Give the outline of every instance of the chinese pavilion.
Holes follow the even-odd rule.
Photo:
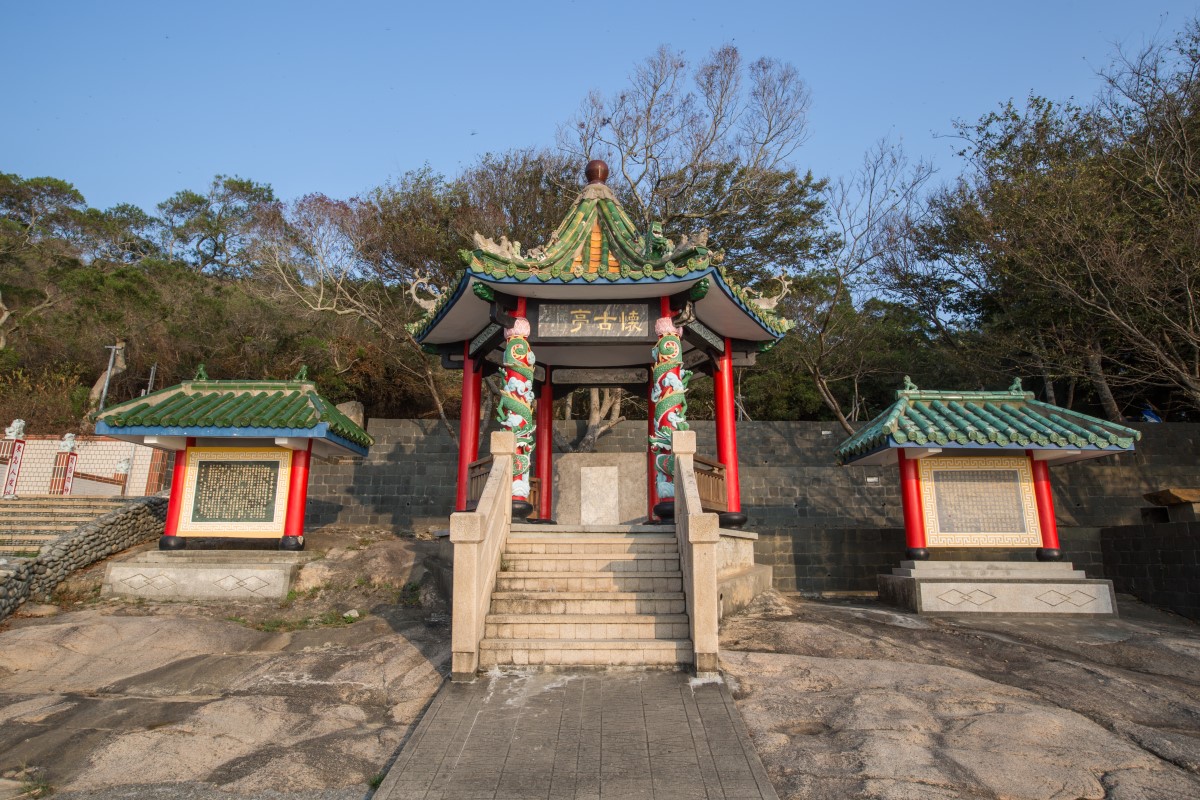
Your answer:
[[[107,408],[96,419],[97,434],[175,452],[165,531],[159,543],[160,550],[185,549],[187,537],[279,538],[281,550],[303,550],[304,521],[311,456],[366,455],[373,438],[316,392],[315,385],[305,379],[305,369],[292,381],[208,381],[202,366],[196,379]]]
[[[621,388],[648,398],[650,408],[647,452],[648,518],[672,516],[674,498],[672,432],[687,429],[686,389],[693,370],[712,374],[715,386],[718,459],[726,481],[721,523],[730,528],[744,523],[739,491],[733,367],[753,364],[757,353],[776,343],[789,327],[730,280],[707,245],[707,233],[675,243],[664,237],[660,223],[640,233],[605,183],[609,168],[601,161],[591,161],[585,170],[588,183],[565,219],[544,246],[527,251],[502,236],[499,244],[476,234],[474,250],[461,252],[465,268],[413,332],[428,350],[441,354],[444,367],[462,370],[462,410],[456,510],[467,509],[470,465],[477,459],[481,381],[485,363],[500,367],[504,383],[497,410],[500,423],[515,435],[512,493],[514,515],[523,518],[533,512],[543,521],[552,517],[552,400],[581,387]]]

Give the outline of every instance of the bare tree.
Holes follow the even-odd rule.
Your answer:
[[[595,90],[587,96],[578,113],[557,131],[560,148],[581,160],[600,158],[610,162],[613,188],[643,231],[657,220],[675,235],[699,236],[707,228],[710,247],[726,253],[728,266],[745,279],[756,280],[796,266],[818,243],[821,182],[797,172],[789,161],[807,137],[808,89],[793,66],[767,57],[746,65],[736,47],[727,45],[715,50],[692,70],[683,55],[664,46],[634,69],[626,89],[608,97]]]
[[[867,297],[868,282],[894,247],[895,226],[919,213],[922,189],[934,173],[929,162],[910,163],[899,145],[881,141],[865,155],[860,168],[850,179],[840,179],[826,189],[827,223],[837,242],[799,281],[799,294],[786,305],[797,324],[793,334],[799,342],[794,350],[799,366],[812,377],[821,398],[847,433],[854,431],[832,387],[843,380],[857,384],[869,371],[871,349],[869,319],[860,312],[862,303]]]
[[[375,215],[372,207],[359,201],[336,201],[321,195],[309,195],[290,204],[277,203],[258,207],[252,253],[259,270],[260,285],[271,291],[288,293],[313,312],[358,318],[378,331],[395,346],[393,363],[401,372],[424,385],[444,426],[454,437],[455,433],[447,418],[443,396],[443,372],[434,369],[429,358],[404,324],[420,315],[422,305],[416,284],[429,287],[427,265],[414,265],[406,271],[410,279],[381,277],[378,263],[370,259],[372,227],[363,223],[363,218]]]

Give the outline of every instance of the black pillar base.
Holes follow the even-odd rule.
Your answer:
[[[304,548],[304,536],[285,536],[280,538],[279,549],[283,551],[302,551]]]
[[[928,560],[930,555],[928,550],[925,548],[908,548],[906,551],[906,558],[909,560]]]
[[[514,520],[525,520],[533,511],[533,505],[525,500],[512,499],[512,516]]]
[[[674,520],[675,514],[675,504],[673,500],[668,501],[662,501],[656,504],[653,509],[654,515],[664,522]]]
[[[1061,550],[1054,548],[1038,548],[1036,551],[1036,557],[1038,561],[1045,562],[1057,562],[1062,560],[1062,555]]]
[[[548,519],[535,518],[537,519],[527,519],[525,523],[532,524],[556,525],[558,524],[555,520],[547,518]]]
[[[740,529],[745,525],[748,519],[747,515],[739,511],[740,512],[723,512],[719,513],[720,527],[727,529]]]
[[[158,544],[158,549],[166,551],[175,551],[187,549],[187,541],[182,537],[164,535],[160,537]]]

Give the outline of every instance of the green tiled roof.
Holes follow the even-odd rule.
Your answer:
[[[253,429],[312,429],[326,422],[330,433],[364,447],[372,446],[373,438],[317,392],[314,384],[306,381],[221,381],[197,380],[188,382],[110,407],[96,416],[96,421],[111,428],[218,429],[248,428]]]
[[[897,400],[891,407],[842,443],[834,453],[839,464],[845,464],[881,449],[909,446],[964,448],[1049,450],[1054,449],[1122,451],[1132,450],[1141,433],[1133,429],[1036,400],[1033,394],[1022,391],[1019,379],[1007,391],[979,392],[921,391],[906,378],[906,387],[897,392]]]
[[[714,253],[703,243],[681,242],[677,247],[660,235],[640,232],[606,185],[590,185],[583,190],[574,206],[544,247],[522,252],[519,244],[477,239],[477,249],[459,251],[466,268],[454,277],[449,291],[442,292],[437,302],[424,317],[408,327],[419,341],[428,334],[449,304],[457,300],[470,277],[501,283],[600,285],[619,283],[657,283],[666,279],[712,274],[722,283],[741,310],[778,338],[783,336],[794,323],[759,305],[718,266],[714,265]]]

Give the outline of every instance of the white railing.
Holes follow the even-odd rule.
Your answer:
[[[492,594],[511,523],[512,495],[512,460],[516,440],[511,432],[502,431],[491,433],[492,464],[485,485],[474,510],[452,513],[450,523],[450,540],[453,545],[452,681],[473,681],[479,665],[479,651]]]
[[[703,512],[695,469],[696,437],[693,431],[674,431],[672,438],[672,447],[676,460],[674,476],[675,486],[675,521],[684,589],[695,658],[694,667],[697,674],[717,673],[718,669],[718,629],[719,621],[717,571],[717,550],[719,539],[719,518],[717,514]]]

